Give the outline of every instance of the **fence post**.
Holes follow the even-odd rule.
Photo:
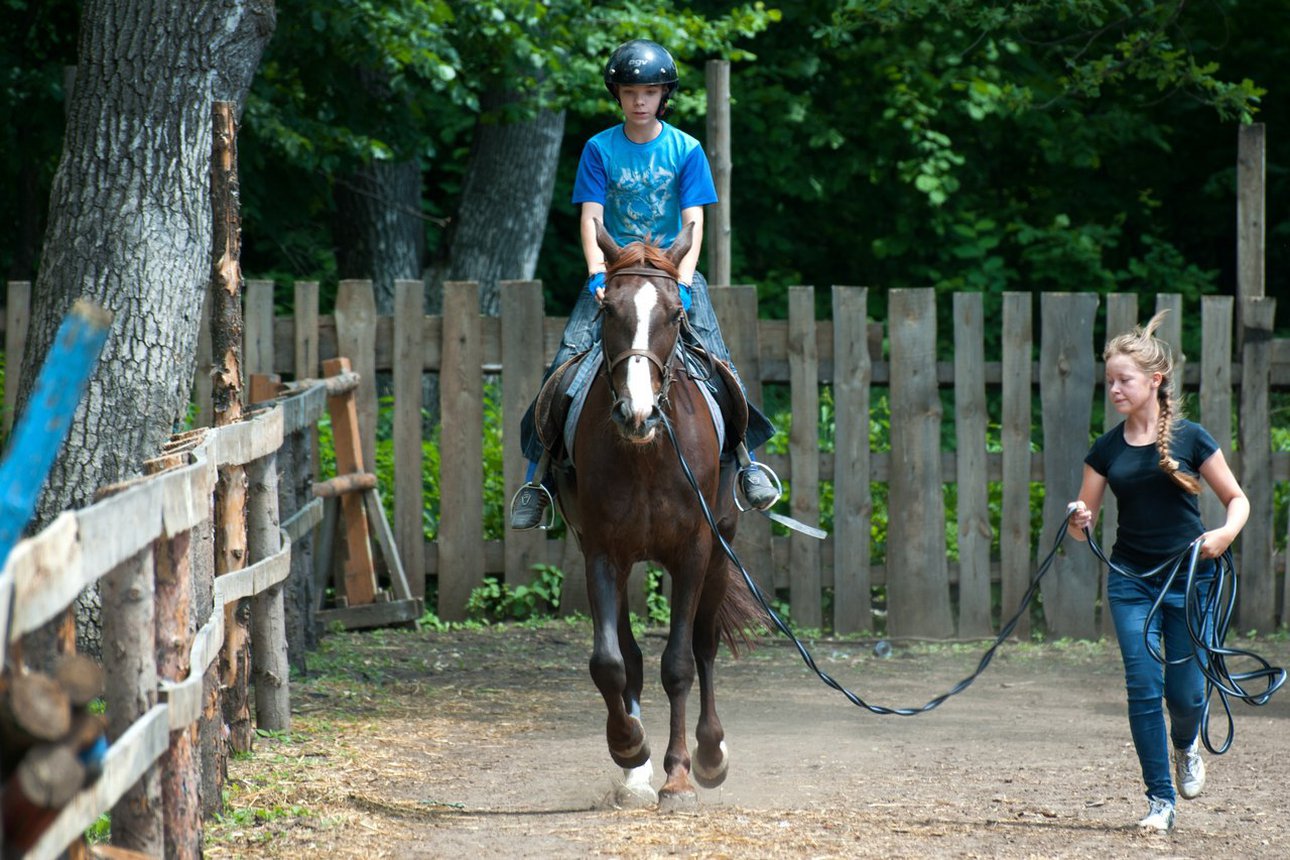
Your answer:
[[[523,481],[527,463],[520,444],[520,428],[522,416],[540,389],[543,373],[548,359],[543,353],[543,299],[540,281],[501,281],[500,286],[502,363],[503,465],[504,481],[503,500],[506,506]],[[539,530],[517,531],[507,528],[504,534],[505,582],[513,587],[530,583],[533,578],[532,566],[547,561],[546,534]],[[503,514],[505,521],[509,516],[508,508]]]
[[[424,362],[424,283],[418,280],[395,280],[394,353],[393,385],[395,393],[393,431],[394,458],[398,466],[394,473],[394,527],[397,549],[407,576],[411,595],[422,599],[426,593],[423,458],[422,388]],[[505,326],[505,304],[503,304],[503,322]],[[507,292],[503,287],[503,303]]]
[[[984,367],[984,309],[982,293],[954,293],[953,299],[955,330],[954,386],[956,435],[957,527],[959,566],[958,589],[959,604],[958,633],[960,637],[989,636],[992,631],[992,594],[990,584],[990,548],[992,535],[988,499],[986,457],[987,412]]]
[[[936,362],[936,310],[934,289],[895,289],[889,292],[891,439],[889,509],[900,513],[890,518],[887,561],[888,627],[890,635],[943,637],[953,635],[944,537],[945,519],[941,465],[940,437],[943,412],[939,395]]]
[[[339,285],[335,309],[338,355],[349,358],[352,366],[360,378],[359,387],[354,393],[364,465],[374,469],[377,416],[376,369],[375,344],[377,316],[373,286],[370,281],[342,280]]]
[[[1044,293],[1040,300],[1042,321],[1040,363],[1045,495],[1041,547],[1051,539],[1051,531],[1066,517],[1065,505],[1077,496],[1081,483],[1084,457],[1088,449],[1093,397],[1093,325],[1098,305],[1097,294]],[[1096,561],[1088,551],[1059,556],[1043,586],[1045,620],[1050,635],[1087,639],[1097,636],[1094,619],[1099,573]]]
[[[109,739],[114,743],[136,721],[155,705],[158,686],[154,610],[154,549],[150,546],[117,566],[102,579],[102,641]],[[161,855],[164,840],[160,769],[154,764],[135,785],[123,794],[111,811],[113,845],[155,856]]]
[[[1238,616],[1240,629],[1270,633],[1275,630],[1276,600],[1275,572],[1273,568],[1273,492],[1269,402],[1271,343],[1275,310],[1275,298],[1245,298],[1240,315],[1244,333],[1242,341],[1242,380],[1240,398],[1240,482],[1249,500],[1251,516],[1240,538],[1241,587],[1238,596]]]
[[[792,420],[789,445],[791,480],[790,504],[792,516],[805,524],[819,525],[819,394],[818,385],[819,363],[815,321],[814,288],[809,286],[791,286],[789,290],[789,366]],[[819,628],[823,626],[821,553],[817,539],[793,531],[789,539],[790,575],[790,599],[793,620],[804,627]]]
[[[835,415],[833,563],[834,591],[833,627],[838,634],[873,631],[870,535],[872,512],[870,477],[870,391],[872,371],[867,332],[867,288],[833,286],[834,351],[832,377]]]
[[[717,193],[717,203],[710,207],[705,225],[705,246],[708,261],[707,274],[710,284],[725,286],[731,284],[731,176],[732,172],[730,98],[730,62],[726,60],[709,60],[705,69],[707,100],[707,155]]]
[[[5,366],[3,427],[6,437],[11,430],[16,417],[14,413],[21,380],[22,359],[30,323],[31,297],[31,283],[26,281],[10,281],[7,288],[7,302],[5,310]]]
[[[1136,293],[1112,293],[1107,297],[1106,336],[1107,340],[1132,329],[1138,322],[1138,297]],[[1118,528],[1118,501],[1113,492],[1105,492],[1103,500],[1100,535],[1102,546],[1109,548],[1114,546]],[[1100,564],[1099,584],[1103,600],[1100,627],[1102,634],[1113,640],[1117,637],[1113,620],[1106,598],[1109,569]],[[1123,419],[1115,409],[1112,402],[1109,388],[1103,385],[1104,414],[1104,431],[1108,431],[1119,424]]]
[[[178,682],[187,679],[190,667],[189,658],[194,636],[191,607],[193,592],[190,557],[191,531],[184,531],[176,535],[158,539],[154,544],[155,572],[155,611],[157,654],[157,673],[160,679]],[[161,786],[163,818],[164,857],[170,860],[196,860],[201,854],[200,764],[195,754],[198,726],[194,723],[170,734],[170,747],[161,760]]]
[[[478,284],[474,282],[445,282],[444,291],[441,378],[441,416],[443,428],[440,467],[440,497],[452,500],[451,510],[441,512],[438,547],[439,615],[444,620],[464,620],[470,592],[483,581],[484,568],[482,523],[483,511],[482,434],[474,430],[483,423],[482,351]]]
[[[1005,291],[1003,307],[1002,397],[1002,488],[1000,535],[1002,617],[1008,618],[1019,605],[1030,583],[1032,552],[1030,530],[1031,433],[1033,324],[1031,294]],[[1028,613],[1018,619],[1015,635],[1024,640],[1030,637],[1031,626]]]
[[[257,728],[287,732],[290,727],[289,671],[283,590],[283,583],[277,583],[251,598],[252,655]],[[270,453],[247,464],[247,474],[250,487],[248,505],[248,550],[252,564],[273,556],[281,550],[281,541],[278,491],[277,454]]]

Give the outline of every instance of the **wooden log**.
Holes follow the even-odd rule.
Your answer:
[[[358,390],[361,378],[358,374],[351,371],[346,371],[335,375],[318,378],[306,378],[290,383],[290,388],[298,390],[322,384],[328,396],[336,396]]]
[[[815,332],[814,288],[805,286],[789,287],[790,360],[792,425],[790,430],[789,453],[792,474],[791,515],[801,522],[811,525],[819,524],[819,423],[818,356]],[[823,627],[820,544],[816,539],[794,531],[790,538],[790,596],[793,620],[804,627],[819,628]]]
[[[12,749],[25,749],[40,743],[56,741],[68,732],[71,721],[71,706],[68,694],[55,678],[40,672],[13,675],[8,681],[6,694],[3,698],[4,706],[0,711],[0,725],[6,753]]]
[[[290,729],[289,674],[286,625],[282,583],[277,583],[251,598],[251,631],[257,726],[262,729],[286,732]],[[252,563],[277,555],[282,548],[279,511],[277,455],[272,453],[247,465],[250,487],[248,530],[248,547]]]
[[[834,490],[834,618],[834,630],[840,634],[874,631],[871,573],[871,529],[872,507],[870,475],[870,407],[871,361],[866,330],[868,292],[866,288],[834,286],[833,291],[833,322],[837,349],[834,357],[835,455],[833,472]],[[746,518],[740,524],[741,534],[750,519]]]
[[[192,610],[191,532],[183,532],[172,537],[159,539],[155,545],[155,612],[158,678],[178,683],[188,677],[195,629]],[[199,728],[196,723],[170,733],[168,750],[160,760],[164,857],[180,860],[196,860],[201,854],[200,762],[195,754]]]
[[[316,530],[316,524],[308,530],[292,534],[291,572],[284,591],[288,658],[292,669],[303,675],[307,670],[307,654],[312,645],[311,641],[314,609],[312,563],[313,536]],[[280,513],[285,527],[306,511],[306,506],[317,504],[320,512],[322,503],[311,499],[312,469],[309,456],[310,444],[309,434],[304,430],[288,435],[279,454],[282,470],[282,479],[279,486]]]
[[[71,800],[85,783],[85,767],[68,744],[44,744],[29,751],[4,787],[2,806],[3,812],[4,856],[8,858],[22,858],[56,818],[59,810]]]
[[[132,725],[155,705],[158,686],[154,610],[154,560],[150,547],[114,568],[102,581],[103,654],[107,683],[106,699],[110,738],[114,740],[123,736]],[[111,809],[113,841],[118,845],[159,855],[163,846],[160,769],[153,764]]]
[[[706,151],[717,193],[717,203],[710,208],[705,223],[704,249],[707,253],[709,283],[724,286],[731,284],[731,178],[732,170],[730,60],[708,60],[705,69],[707,100]]]
[[[344,528],[345,542],[344,580],[340,584],[349,605],[359,605],[372,602],[376,588],[375,575],[366,516],[361,497],[352,493],[341,496],[340,513]],[[328,409],[332,422],[337,472],[343,475],[363,472],[367,461],[359,430],[359,423],[355,393],[352,392],[328,398]],[[342,357],[324,361],[324,374],[331,375],[350,371],[349,359]]]
[[[202,693],[202,715],[197,728],[197,753],[201,774],[198,794],[203,820],[210,820],[222,810],[222,789],[227,761],[226,748],[223,735],[223,720],[219,697],[219,671],[218,660],[212,660],[203,672]],[[192,581],[192,596],[191,607],[194,629],[199,630],[209,622],[213,611],[215,557],[213,522],[208,518],[191,530],[189,558]]]
[[[249,752],[253,745],[253,726],[250,713],[248,680],[249,676],[249,606],[244,599],[215,609],[225,614],[225,636],[219,660],[221,708],[228,735],[228,744],[231,751],[241,753]],[[244,466],[220,468],[216,492],[216,577],[242,570],[246,564],[246,507],[247,481]]]
[[[314,496],[320,498],[330,498],[339,497],[349,493],[363,493],[377,488],[377,478],[375,474],[360,472],[337,476],[322,482],[314,483],[312,491]]]
[[[83,708],[104,694],[105,674],[102,665],[97,661],[87,656],[74,654],[63,657],[56,667],[54,677],[66,693],[72,706]]]

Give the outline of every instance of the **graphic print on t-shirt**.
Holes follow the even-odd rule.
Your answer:
[[[647,164],[621,166],[616,177],[610,182],[607,191],[607,207],[617,214],[621,221],[619,226],[623,234],[620,238],[641,239],[657,239],[656,232],[666,222],[675,182],[675,173],[664,166],[658,165],[652,156]]]

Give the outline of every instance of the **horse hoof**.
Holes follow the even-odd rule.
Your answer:
[[[726,744],[723,740],[717,748],[714,763],[708,764],[710,756],[707,750],[701,747],[697,749],[693,763],[692,775],[697,783],[705,789],[711,789],[719,786],[726,780],[729,763],[729,758]]]
[[[651,786],[652,767],[648,762],[643,766],[624,770],[624,781],[614,787],[613,800],[615,807],[622,809],[638,809],[651,807],[658,803],[659,799],[658,793]]]
[[[641,767],[650,760],[650,752],[648,743],[644,733],[643,727],[638,718],[630,715],[629,720],[632,725],[632,734],[634,743],[623,749],[615,749],[611,741],[609,749],[610,756],[614,762],[625,770],[629,770]]]
[[[659,792],[658,810],[663,813],[671,813],[691,811],[697,808],[698,804],[697,793],[692,789],[684,791],[672,791],[665,789]]]

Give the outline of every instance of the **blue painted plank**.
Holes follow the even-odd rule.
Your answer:
[[[0,565],[4,562],[29,521],[52,464],[68,433],[73,417],[107,336],[112,317],[110,313],[85,299],[77,301],[61,325],[24,410],[15,426],[4,461],[0,466]]]

